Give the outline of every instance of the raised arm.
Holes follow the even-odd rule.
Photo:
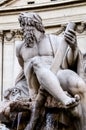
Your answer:
[[[70,29],[69,31],[64,34],[65,39],[67,42],[69,46],[69,48],[68,48],[63,61],[62,68],[72,68],[74,66],[77,61],[78,53],[79,55],[79,50],[77,44],[77,40],[75,31],[74,31]]]

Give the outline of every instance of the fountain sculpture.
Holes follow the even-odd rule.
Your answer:
[[[10,130],[86,130],[85,121],[86,123],[86,109],[85,105],[86,101],[85,76],[85,67],[86,55],[81,53],[79,49],[77,44],[76,31],[76,23],[69,23],[66,28],[63,36],[58,36],[51,34],[46,34],[41,18],[38,14],[34,13],[21,13],[19,16],[19,21],[23,34],[23,40],[16,48],[16,55],[18,59],[19,63],[21,67],[21,71],[17,77],[15,83],[15,87],[6,90],[4,96],[5,101],[1,103],[0,108],[0,117],[1,123],[5,124]]]

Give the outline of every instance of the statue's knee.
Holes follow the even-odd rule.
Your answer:
[[[40,59],[37,55],[36,57],[32,58],[31,63],[32,65],[39,64],[40,63]]]
[[[35,71],[42,67],[42,63],[40,59],[40,57],[34,57],[31,61],[32,66],[35,72],[37,72]]]

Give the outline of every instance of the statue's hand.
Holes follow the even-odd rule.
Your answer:
[[[64,33],[64,37],[66,41],[71,48],[72,49],[74,50],[77,46],[77,42],[76,35],[75,31],[74,31],[71,29],[70,29]]]

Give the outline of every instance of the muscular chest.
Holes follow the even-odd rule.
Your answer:
[[[52,46],[48,37],[45,38],[45,39],[41,41],[38,45],[38,54],[41,56],[52,56],[53,54],[53,50]]]
[[[34,46],[32,48],[28,47],[22,46],[20,53],[20,54],[22,57],[24,61],[28,61],[27,60],[36,56],[53,56],[53,50],[50,42],[48,38],[43,39],[40,43],[34,44]]]
[[[20,53],[20,54],[22,57],[24,61],[26,61],[31,58],[33,58],[33,57],[38,55],[38,48],[36,44],[32,47],[28,47],[22,46]]]

